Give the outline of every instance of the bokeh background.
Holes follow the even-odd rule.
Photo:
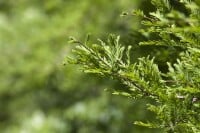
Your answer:
[[[82,41],[89,32],[92,36],[91,42],[96,42],[97,38],[105,40],[109,33],[113,33],[121,36],[121,42],[125,45],[131,45],[137,47],[137,43],[141,38],[137,37],[137,30],[141,27],[139,19],[134,17],[119,17],[123,11],[129,11],[139,8],[146,11],[154,10],[149,1],[150,0],[0,0],[0,133],[154,133],[157,131],[133,125],[134,120],[153,120],[155,116],[145,109],[145,100],[139,100],[135,101],[126,97],[114,95],[110,94],[112,89],[123,89],[123,86],[116,82],[106,78],[97,78],[96,76],[82,73],[77,66],[68,65],[62,66],[66,56],[71,56],[71,49],[75,46],[68,43],[68,36],[74,36]],[[141,50],[136,50],[134,56],[137,57],[141,55]]]

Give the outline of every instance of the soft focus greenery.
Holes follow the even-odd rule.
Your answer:
[[[152,10],[149,5],[148,1],[134,0],[136,1],[126,0],[33,0],[0,0],[0,94],[0,132],[3,133],[108,133],[155,132],[155,131],[133,125],[133,120],[141,120],[152,119],[151,113],[145,110],[145,100],[135,101],[118,96],[111,96],[110,92],[104,91],[105,88],[121,88],[121,85],[108,79],[96,78],[91,75],[85,75],[78,70],[78,67],[72,66],[63,67],[62,63],[66,55],[69,55],[72,46],[67,43],[69,36],[75,36],[81,39],[85,38],[86,34],[91,33],[95,38],[98,37],[103,39],[110,33],[114,33],[122,35],[122,41],[126,43],[137,42],[140,38],[134,39],[130,36],[137,36],[138,32],[130,32],[130,28],[136,30],[140,26],[138,18],[124,18],[119,15],[124,11],[128,11],[140,7],[146,10]],[[135,56],[139,56],[140,50]]]

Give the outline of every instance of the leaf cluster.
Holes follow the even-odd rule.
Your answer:
[[[103,76],[108,76],[118,80],[130,89],[127,91],[123,91],[128,95],[125,95],[134,99],[143,98],[149,98],[155,101],[153,104],[149,103],[146,108],[156,114],[157,121],[144,123],[139,121],[135,122],[135,124],[151,128],[162,128],[166,132],[184,132],[189,133],[200,132],[200,115],[199,117],[200,109],[200,50],[200,18],[199,20],[200,12],[200,8],[195,1],[187,0],[181,0],[177,1],[178,4],[185,8],[186,12],[180,10],[168,0],[152,0],[152,4],[158,9],[154,12],[150,12],[147,17],[142,11],[138,10],[132,12],[131,15],[135,15],[141,18],[141,23],[146,27],[140,30],[141,33],[148,36],[156,36],[156,39],[151,39],[140,42],[139,45],[151,45],[156,46],[156,45],[168,47],[178,47],[184,49],[180,56],[174,64],[169,62],[167,63],[168,67],[168,73],[163,73],[159,70],[158,66],[150,56],[139,58],[137,62],[133,63],[131,62],[129,54],[131,49],[131,45],[126,48],[119,43],[119,36],[110,35],[106,42],[100,40],[100,43],[90,45],[87,40],[83,43],[73,39],[73,42],[78,43],[78,45],[74,50],[75,58],[69,58],[68,62],[75,64],[81,65],[84,72],[99,74]],[[127,13],[122,15],[129,15]]]

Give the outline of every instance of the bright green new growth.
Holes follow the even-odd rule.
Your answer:
[[[141,30],[141,32],[147,35],[152,35],[157,37],[153,41],[150,37],[148,41],[140,42],[140,45],[161,45],[169,47],[180,47],[184,50],[175,64],[168,63],[168,73],[163,73],[159,70],[158,66],[150,56],[141,58],[140,57],[136,63],[131,63],[129,54],[131,47],[126,48],[119,43],[119,36],[110,35],[107,42],[99,41],[101,43],[89,45],[88,43],[88,39],[83,43],[80,42],[72,38],[72,42],[78,43],[78,46],[73,50],[76,56],[74,59],[70,58],[69,57],[68,62],[81,65],[84,72],[98,74],[103,76],[107,76],[120,81],[130,90],[122,92],[113,92],[116,94],[121,94],[135,99],[142,98],[151,98],[156,103],[147,105],[147,109],[155,113],[157,121],[144,123],[142,122],[135,122],[135,124],[152,128],[162,128],[165,132],[192,133],[200,132],[200,52],[200,7],[194,1],[188,0],[182,0],[176,1],[185,8],[185,12],[182,12],[174,8],[170,1],[166,0],[151,0],[157,9],[155,12],[152,12],[148,15],[144,15],[143,11],[134,11],[131,15],[136,15],[142,18],[142,23],[146,28]]]

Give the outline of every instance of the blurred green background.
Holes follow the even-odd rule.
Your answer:
[[[124,11],[130,11],[137,8],[145,9],[145,11],[152,10],[148,0],[53,0],[0,0],[0,133],[151,133],[155,133],[155,130],[143,128],[133,125],[134,120],[151,120],[153,115],[145,110],[145,101],[141,100],[137,101],[125,97],[112,95],[109,91],[104,91],[105,88],[114,89],[121,89],[121,85],[108,79],[96,78],[95,76],[82,73],[77,66],[70,66],[72,65],[63,66],[62,63],[66,56],[70,56],[71,49],[74,45],[68,44],[68,36],[74,36],[83,40],[88,32],[92,34],[92,41],[98,38],[105,39],[109,33],[114,33],[122,36],[122,40],[123,44],[135,45],[140,39],[131,37],[136,35],[131,31],[140,28],[139,19],[132,17],[128,17],[124,18],[119,15]],[[136,52],[136,56],[139,56],[140,52]]]

